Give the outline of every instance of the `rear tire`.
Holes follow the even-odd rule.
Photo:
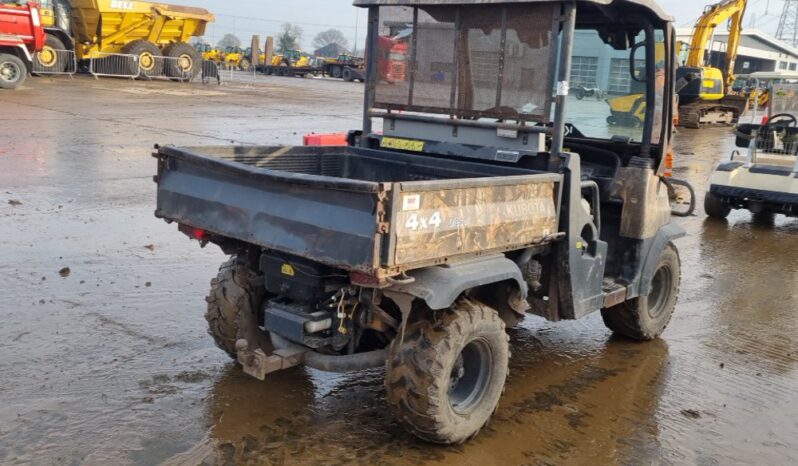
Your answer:
[[[722,202],[721,198],[710,192],[707,192],[705,196],[704,205],[705,212],[709,217],[722,220],[727,218],[731,211],[730,207]]]
[[[448,310],[432,312],[422,320],[407,325],[403,339],[400,335],[392,342],[386,372],[387,401],[396,417],[411,433],[427,441],[444,444],[460,444],[474,437],[487,423],[495,411],[503,391],[508,371],[509,345],[504,323],[493,309],[483,304],[462,298]]]
[[[193,79],[200,72],[202,60],[196,49],[188,44],[182,43],[173,43],[165,47],[164,51],[164,55],[173,59],[167,61],[164,65],[164,72],[166,76],[185,81]]]
[[[130,66],[128,73],[133,76],[159,76],[162,70],[159,67],[159,58],[162,57],[162,52],[156,45],[146,40],[135,40],[126,45],[122,51],[124,54],[133,55],[138,57],[138,61]]]
[[[207,305],[207,311],[205,317],[208,323],[208,333],[212,336],[217,347],[225,351],[231,358],[236,359],[236,343],[239,333],[239,316],[243,313],[257,314],[265,295],[265,289],[259,282],[257,273],[247,266],[245,261],[233,256],[220,267],[217,277],[212,280],[210,292],[206,299]]]
[[[601,311],[602,318],[606,326],[615,333],[636,340],[651,340],[660,336],[670,322],[677,301],[681,275],[681,263],[677,250],[672,244],[668,244],[661,254],[655,275],[652,279],[651,292],[646,296],[642,296]]]
[[[33,58],[36,65],[36,69],[44,73],[41,74],[52,73],[61,73],[66,70],[67,64],[58,54],[58,51],[62,51],[66,50],[64,43],[57,37],[47,33],[45,46],[41,51],[36,53]]]
[[[27,79],[28,69],[25,63],[21,59],[16,56],[8,54],[0,54],[0,88],[5,89],[15,89],[23,85]]]
[[[340,79],[342,78],[342,68],[339,66],[333,66],[331,70],[331,75],[333,78]]]
[[[353,80],[353,74],[351,69],[349,68],[344,68],[342,71],[342,77],[344,81],[348,82],[352,82]]]

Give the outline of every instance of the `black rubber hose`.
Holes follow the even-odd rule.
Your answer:
[[[680,217],[689,217],[696,211],[696,196],[694,188],[687,181],[671,178],[661,177],[663,182],[669,190],[669,195],[673,195],[675,192],[674,186],[682,186],[689,190],[690,196],[690,206],[686,212],[679,212],[672,209],[672,215]]]
[[[374,368],[383,366],[388,356],[388,349],[383,349],[374,351],[349,355],[328,355],[315,352],[311,350],[305,353],[304,361],[306,366],[316,369],[328,372],[342,373]],[[305,348],[289,341],[271,332],[271,340],[275,348],[279,349],[296,348]]]

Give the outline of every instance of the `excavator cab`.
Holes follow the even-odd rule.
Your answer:
[[[716,101],[724,98],[724,78],[723,73],[719,69],[711,67],[681,67],[677,69],[676,76],[677,81],[683,79],[686,83],[679,94],[681,99],[700,99],[706,101]]]

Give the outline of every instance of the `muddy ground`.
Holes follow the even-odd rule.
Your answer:
[[[798,448],[798,221],[778,217],[773,224],[757,224],[748,213],[734,212],[727,223],[706,220],[700,208],[697,216],[679,221],[690,234],[678,242],[685,267],[681,296],[674,320],[661,340],[640,344],[613,338],[596,315],[577,322],[551,323],[532,317],[513,332],[513,358],[508,388],[490,428],[468,445],[446,448],[421,443],[402,430],[385,409],[380,370],[338,377],[302,368],[271,375],[264,383],[247,377],[216,348],[205,332],[204,295],[224,256],[216,247],[202,248],[153,216],[155,160],[149,157],[153,144],[299,144],[304,132],[343,130],[359,127],[361,85],[333,81],[272,78],[253,86],[204,86],[81,79],[34,79],[21,91],[0,93],[0,374],[0,464],[402,464],[506,465],[511,464],[797,464]],[[731,131],[721,128],[677,135],[677,172],[703,191],[713,162],[730,154]]]

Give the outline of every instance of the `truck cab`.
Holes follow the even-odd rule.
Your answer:
[[[33,55],[45,46],[45,32],[42,26],[39,6],[35,3],[19,2],[0,2],[0,89],[13,89],[22,85],[25,81],[32,68]]]
[[[202,245],[215,244],[230,256],[212,282],[206,313],[211,337],[249,374],[264,380],[272,372],[301,364],[334,373],[384,366],[387,402],[402,425],[423,440],[454,445],[475,437],[496,410],[505,383],[510,349],[506,331],[531,313],[553,321],[579,319],[598,311],[612,333],[645,341],[660,337],[670,321],[677,302],[681,264],[674,241],[685,232],[672,222],[664,168],[672,131],[675,41],[671,18],[651,0],[520,1],[516,0],[355,0],[368,14],[367,58],[362,127],[349,133],[346,146],[157,147],[157,215]],[[573,97],[569,91],[575,77],[615,96],[633,95],[642,100],[639,126],[612,125],[606,102]],[[385,69],[401,60],[402,72]]]

